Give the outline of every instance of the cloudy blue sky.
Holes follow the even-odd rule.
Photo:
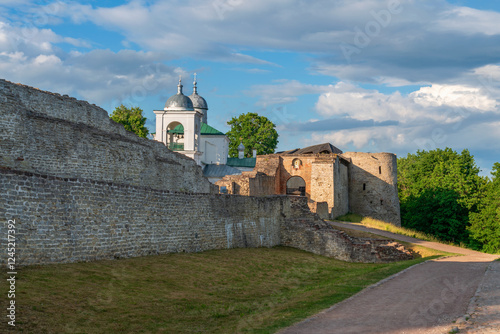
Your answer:
[[[388,0],[270,0],[69,1],[0,0],[0,78],[91,101],[110,112],[121,103],[141,107],[145,112],[148,127],[154,131],[154,109],[162,109],[167,98],[176,93],[177,78],[182,75],[185,93],[191,94],[193,73],[198,73],[198,91],[209,103],[209,124],[222,131],[230,130],[226,124],[230,118],[246,112],[258,112],[274,121],[280,134],[278,150],[282,150],[329,142],[345,151],[393,152],[401,156],[423,149],[451,147],[458,151],[468,147],[486,176],[500,157],[500,6],[499,1]]]

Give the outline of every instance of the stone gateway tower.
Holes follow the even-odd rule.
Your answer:
[[[396,155],[389,153],[380,153],[344,152],[331,144],[326,143],[299,149],[291,150],[270,155],[258,156],[254,170],[250,172],[244,172],[240,175],[230,175],[215,183],[228,189],[228,193],[253,196],[258,196],[274,194],[303,196],[308,198],[310,209],[324,218],[334,219],[349,212],[355,213],[381,220],[397,226],[401,225],[399,202],[397,188],[397,160]]]

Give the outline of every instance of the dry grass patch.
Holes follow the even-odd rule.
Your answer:
[[[361,238],[381,239],[386,240],[395,240],[400,243],[404,245],[412,254],[416,258],[422,258],[434,256],[442,256],[461,255],[440,251],[415,244],[375,234],[369,232],[356,230],[345,227],[341,227],[336,225],[332,227],[334,228],[343,231],[347,234],[354,237]]]
[[[432,235],[408,228],[400,227],[375,219],[368,217],[364,217],[358,214],[349,213],[347,214],[336,218],[336,220],[344,222],[348,222],[378,229],[383,230],[397,234],[403,235],[427,241],[440,243],[459,247],[466,248],[464,244],[455,244],[451,242],[443,241],[439,239]]]

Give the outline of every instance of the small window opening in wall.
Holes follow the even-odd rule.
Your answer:
[[[380,165],[379,168],[379,174],[382,174],[381,167]]]
[[[363,187],[363,191],[367,190],[366,189],[366,185],[364,182]]]
[[[383,205],[383,200],[381,199],[380,201],[380,205]]]

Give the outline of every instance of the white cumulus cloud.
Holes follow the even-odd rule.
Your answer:
[[[338,84],[328,87],[328,91],[319,96],[316,107],[318,113],[334,124],[336,118],[340,121],[346,118],[363,121],[373,120],[379,122],[373,126],[325,131],[320,122],[316,124],[322,129],[312,132],[308,143],[329,142],[346,150],[405,152],[410,152],[420,149],[428,150],[447,146],[483,150],[486,142],[490,149],[500,150],[500,142],[498,98],[487,94],[481,85],[477,87],[453,85],[434,84],[428,87],[423,87],[405,96],[398,92],[384,93],[374,89],[365,89],[350,83],[339,82]],[[382,122],[388,122],[387,126]]]
[[[429,87],[423,87],[409,95],[416,103],[425,107],[446,106],[455,107],[472,108],[484,111],[488,111],[495,110],[498,104],[497,100],[481,93],[480,88],[463,86],[464,85],[446,85],[434,84]]]

